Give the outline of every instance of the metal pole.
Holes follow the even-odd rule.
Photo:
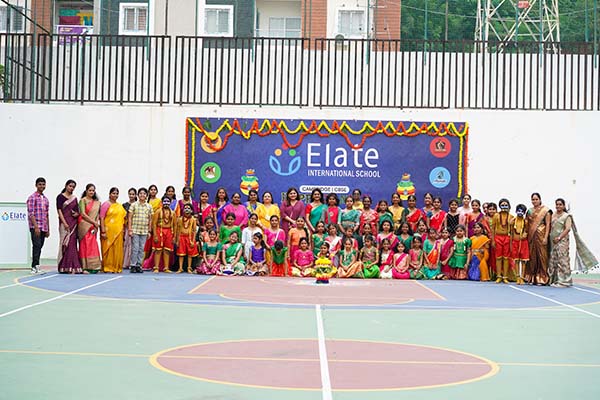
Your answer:
[[[518,2],[515,2],[515,42],[518,42],[518,37],[519,19],[519,13]]]
[[[585,41],[586,43],[589,42],[589,25],[588,6],[588,0],[585,0],[585,13],[584,11],[585,17]]]
[[[444,38],[446,42],[448,39],[448,11],[449,13],[448,5],[448,1],[450,0],[446,0],[445,5],[445,36]]]
[[[427,40],[428,38],[428,0],[425,0],[424,19],[424,40]]]
[[[168,34],[168,14],[169,4],[169,0],[165,0],[165,24],[164,33],[166,37]]]
[[[597,34],[598,14],[598,0],[594,0],[594,59],[595,67],[599,66],[598,65],[597,54],[598,56],[598,42],[597,38],[598,32]]]

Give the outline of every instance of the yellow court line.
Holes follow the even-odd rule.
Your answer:
[[[427,290],[433,294],[438,298],[444,301],[447,301],[447,299],[432,289],[423,284],[416,280],[413,282],[415,283],[423,288]]]
[[[189,291],[188,290],[187,294],[196,294],[194,292],[215,278],[216,278],[216,274],[215,276],[212,276],[199,284]]]

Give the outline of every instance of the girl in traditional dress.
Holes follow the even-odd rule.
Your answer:
[[[438,240],[438,233],[434,228],[430,228],[426,239],[423,244],[424,258],[424,264],[421,271],[424,279],[441,279],[441,273],[439,261],[440,261],[440,243]]]
[[[373,236],[375,234],[372,230],[372,226],[369,224],[365,225],[364,225],[362,230],[363,234],[358,238],[358,247],[360,251],[365,245],[367,236]]]
[[[201,217],[200,204],[195,200],[192,199],[192,191],[190,187],[187,186],[182,189],[182,194],[183,198],[176,202],[176,206],[175,210],[178,217],[182,216],[184,213],[184,205],[189,204],[192,210],[192,215],[198,222],[202,222],[199,220]]]
[[[430,213],[429,221],[428,223],[429,227],[434,229],[438,232],[441,232],[442,229],[446,220],[446,212],[441,209],[442,201],[441,197],[435,197],[432,202],[433,208]]]
[[[344,278],[357,277],[362,278],[362,264],[357,259],[357,250],[353,246],[353,242],[351,238],[346,237],[344,240],[344,247],[339,253],[339,266],[337,272],[337,276],[340,278]]]
[[[363,274],[365,278],[378,278],[380,272],[379,268],[377,264],[379,257],[379,253],[376,246],[374,244],[374,240],[373,236],[369,234],[365,237],[364,241],[364,246],[360,252],[360,261],[362,262]]]
[[[218,240],[217,230],[211,229],[208,232],[208,239],[204,242],[202,250],[203,253],[201,265],[196,269],[198,274],[212,275],[219,274],[221,269],[222,251],[222,244]]]
[[[466,223],[466,215],[472,212],[471,203],[471,197],[469,194],[465,194],[462,198],[462,206],[457,209],[457,210],[459,214],[459,224],[461,225],[465,225]]]
[[[245,261],[243,257],[243,247],[241,243],[239,243],[239,235],[237,231],[232,231],[229,238],[229,242],[223,245],[223,261],[221,271],[222,275],[242,275],[245,271]]]
[[[303,238],[312,241],[309,230],[305,227],[305,221],[303,217],[299,217],[296,221],[296,227],[290,229],[289,231],[287,247],[289,250],[290,261],[290,265],[294,265],[294,259],[296,251],[299,249],[300,240]]]
[[[206,191],[200,191],[200,199],[199,208],[200,218],[197,222],[201,225],[205,225],[205,221],[210,217],[213,221],[214,224],[214,219],[212,209],[213,211],[213,206],[209,202],[209,193]]]
[[[234,214],[235,218],[234,224],[242,229],[246,227],[248,222],[248,213],[246,209],[242,203],[241,205],[241,195],[238,193],[234,193],[231,197],[231,202],[223,207],[222,216],[224,218],[230,214]]]
[[[342,247],[342,240],[340,236],[338,236],[337,229],[337,225],[331,224],[327,227],[328,231],[328,235],[325,238],[325,243],[328,243],[330,258],[334,267],[336,267],[339,265],[338,254]]]
[[[455,233],[456,228],[459,224],[460,215],[457,210],[458,210],[458,202],[455,198],[449,201],[449,210],[446,215],[446,219],[444,225],[448,230],[452,237]]]
[[[259,204],[256,210],[256,214],[258,215],[258,225],[263,231],[270,226],[270,218],[273,216],[277,216],[279,219],[281,214],[279,208],[277,204],[273,202],[273,196],[271,192],[267,191],[263,193],[262,199],[262,203]]]
[[[193,258],[198,256],[198,250],[196,240],[197,221],[193,214],[193,209],[191,203],[186,203],[183,207],[183,215],[177,219],[175,230],[175,243],[177,247],[178,265],[177,273],[182,273],[184,260],[187,259],[187,273],[193,273],[192,264]]]
[[[510,214],[510,203],[508,199],[502,198],[498,204],[501,212],[495,214],[492,220],[492,224],[490,228],[491,236],[491,244],[494,250],[496,258],[496,283],[509,283],[509,269],[513,268],[510,262],[511,253],[510,252],[511,226],[514,220],[514,216]]]
[[[256,213],[261,204],[258,200],[258,195],[259,197],[258,191],[255,189],[250,189],[248,192],[248,199],[246,203],[244,204],[246,208],[248,215],[255,213]]]
[[[422,279],[422,274],[421,270],[424,264],[424,252],[422,248],[423,244],[423,240],[418,236],[414,236],[412,243],[412,247],[409,251],[408,255],[409,259],[409,273],[411,279]]]
[[[292,272],[292,276],[299,277],[309,277],[314,276],[315,271],[313,267],[314,267],[314,255],[309,246],[308,240],[306,237],[302,237],[299,242],[299,248],[295,252],[293,257]]]
[[[249,260],[252,247],[254,246],[254,242],[253,238],[256,233],[262,233],[261,228],[257,226],[258,220],[258,215],[254,213],[251,213],[248,220],[248,226],[243,229],[241,237],[241,241],[244,248],[244,255],[247,260]]]
[[[162,261],[163,272],[170,273],[169,264],[170,257],[174,249],[173,245],[174,238],[175,218],[175,214],[170,207],[170,200],[167,196],[163,196],[162,200],[163,208],[155,212],[153,216],[153,220],[152,224],[154,233],[153,238],[153,252],[154,262],[153,273],[159,273],[161,264]]]
[[[413,195],[409,195],[407,199],[407,206],[408,206],[405,220],[410,225],[411,231],[416,233],[418,224],[421,220],[426,221],[426,217],[422,210],[416,207],[416,197]]]
[[[78,234],[79,244],[79,256],[84,273],[96,273],[100,271],[101,267],[100,252],[97,240],[97,232],[100,226],[99,220],[100,206],[100,202],[96,194],[95,185],[88,183],[79,203]]]
[[[410,279],[409,262],[410,258],[402,241],[397,244],[396,251],[394,255],[392,273],[392,279]]]
[[[201,225],[199,230],[199,234],[198,241],[205,242],[209,240],[208,234],[210,230],[214,230],[216,231],[215,223],[212,217],[208,216],[204,221],[204,225]]]
[[[325,242],[321,244],[319,253],[315,257],[315,273],[318,278],[318,264],[323,264],[323,262],[319,262],[319,260],[327,259],[329,262],[329,266],[331,269],[329,272],[331,277],[337,275],[337,267],[331,263],[333,257],[331,256],[330,252],[329,243]],[[338,258],[336,254],[336,262]]]
[[[381,232],[377,234],[377,240],[378,248],[381,250],[383,243],[383,241],[387,239],[390,243],[390,246],[392,249],[395,248],[398,241],[398,239],[392,230],[392,221],[384,220],[381,224]]]
[[[539,193],[533,193],[531,199],[533,207],[528,210],[527,217],[529,227],[528,236],[530,251],[530,260],[525,270],[525,281],[530,284],[539,285],[546,285],[549,283],[548,270],[548,261],[549,257],[548,244],[548,238],[550,233],[552,213],[550,209],[541,203],[541,197]]]
[[[479,200],[475,199],[471,201],[471,207],[472,211],[465,216],[467,231],[467,236],[470,237],[474,235],[474,227],[476,223],[481,223],[483,228],[483,233],[487,235],[490,230],[486,220],[485,215],[480,208],[481,204]]]
[[[315,228],[317,222],[323,219],[323,213],[326,207],[323,203],[323,195],[320,189],[316,188],[312,190],[310,198],[311,202],[306,206],[305,211],[306,225],[311,233],[314,232]]]
[[[161,208],[161,199],[157,196],[158,192],[158,188],[155,184],[151,184],[148,188],[148,198],[147,202],[152,206],[153,212],[153,213],[157,211]]]
[[[490,280],[496,280],[496,260],[495,249],[492,240],[490,243],[488,264],[490,273]],[[489,229],[490,229],[489,234],[490,239],[492,239],[492,235],[491,230],[493,217],[497,212],[497,205],[492,202],[488,202],[488,205],[486,215],[486,219]]]
[[[382,247],[379,260],[380,278],[385,279],[392,279],[392,270],[394,258],[394,252],[391,248],[391,244],[389,239],[383,239],[381,245]]]
[[[443,228],[441,232],[440,247],[440,258],[441,272],[446,278],[454,279],[453,269],[449,266],[449,262],[452,256],[454,249],[454,243],[450,236],[450,232],[448,228]]]
[[[128,234],[124,234],[124,251],[123,264],[122,269],[128,269],[130,265],[131,259],[132,242],[131,238]],[[129,208],[137,201],[137,190],[134,188],[130,188],[128,191],[128,201],[122,204],[123,207],[127,213],[125,223],[126,226],[128,226],[128,218],[130,218],[129,212]]]
[[[102,205],[100,212],[100,225],[102,257],[102,262],[103,272],[108,273],[122,273],[124,253],[123,255],[124,233],[125,222],[127,213],[121,204],[117,203],[119,191],[115,186],[109,190],[109,200]]]
[[[417,229],[413,236],[417,237],[417,236],[421,238],[423,242],[427,239],[428,234],[428,230],[427,225],[425,220],[420,220],[417,226]]]
[[[548,271],[550,283],[553,287],[568,287],[572,286],[571,271],[569,253],[569,234],[573,225],[572,217],[566,212],[565,202],[564,199],[560,198],[555,201],[556,212],[552,215],[551,230],[549,235],[550,239],[551,248]]]
[[[371,208],[372,203],[372,199],[369,195],[365,195],[362,202],[363,208],[360,218],[361,234],[365,234],[364,230],[366,225],[370,226],[371,230],[370,234],[376,235],[378,231],[378,225],[379,215],[377,211]]]
[[[346,239],[350,239],[352,243],[352,247],[357,251],[359,250],[359,243],[354,234],[354,232],[352,228],[348,227],[344,233],[344,235],[342,238],[342,243],[345,243]]]
[[[235,225],[235,214],[229,212],[224,219],[224,223],[220,225],[219,232],[219,239],[222,244],[229,242],[231,233],[235,231],[238,235],[238,238],[241,237],[241,230],[239,226]]]
[[[270,219],[270,227],[264,231],[265,237],[265,243],[269,251],[274,245],[276,241],[281,241],[285,243],[286,235],[284,231],[280,228],[279,223],[279,217],[273,215]]]
[[[433,195],[429,192],[424,194],[424,198],[423,199],[424,203],[424,207],[422,209],[424,215],[426,219],[427,219],[431,218],[433,209]]]
[[[398,193],[393,193],[391,197],[391,205],[389,206],[389,210],[392,214],[393,222],[393,230],[397,232],[400,227],[400,223],[404,222],[405,213],[405,208],[403,207],[401,198]]]
[[[345,232],[347,228],[352,228],[353,232],[357,232],[359,228],[360,217],[361,211],[353,208],[354,202],[353,197],[347,197],[345,201],[346,208],[341,211],[340,216],[340,226],[339,228],[340,232]]]
[[[338,196],[334,193],[328,194],[326,199],[327,203],[327,207],[324,211],[322,221],[327,225],[333,224],[336,226],[336,230],[340,222],[340,218],[341,210],[339,206],[339,200]]]
[[[313,252],[315,256],[316,257],[320,250],[320,246],[325,240],[326,235],[325,234],[325,228],[326,230],[325,224],[323,221],[319,221],[316,226],[316,230],[314,234],[312,236],[312,246]]]
[[[229,197],[224,187],[219,187],[216,192],[213,205],[212,203],[211,211],[214,222],[215,221],[218,230],[224,219],[223,211],[225,206],[229,204]]]
[[[300,200],[297,188],[290,187],[287,192],[285,201],[281,205],[281,227],[287,236],[289,231],[290,227],[294,226],[296,222],[297,218],[305,215],[305,207],[304,203]]]
[[[466,232],[466,228],[462,225],[458,225],[456,229],[456,234],[454,238],[454,249],[452,257],[449,262],[450,267],[453,269],[452,275],[454,279],[463,280],[467,279],[468,266],[472,255],[471,248],[471,240],[465,236]]]
[[[284,246],[284,242],[280,240],[276,240],[271,249],[271,254],[269,263],[270,267],[271,275],[280,277],[287,276],[291,275],[291,268],[289,267],[287,253],[288,255],[288,248]]]
[[[389,211],[388,204],[386,200],[380,200],[377,205],[378,219],[378,231],[379,233],[382,229],[382,224],[384,221],[388,221],[393,227],[393,216],[391,212]]]
[[[269,274],[269,270],[267,265],[266,254],[267,251],[265,243],[263,239],[263,235],[259,232],[254,234],[252,239],[253,243],[248,260],[248,266],[247,264],[246,274],[251,276],[255,275],[262,276]]]
[[[73,193],[77,183],[73,180],[68,180],[62,192],[57,196],[56,203],[59,220],[59,252],[57,261],[59,273],[67,274],[68,273],[74,273],[78,274],[83,272],[77,248],[77,223],[79,214],[77,197]]]
[[[403,251],[408,254],[409,251],[412,246],[412,242],[413,238],[410,226],[407,222],[402,222],[400,226],[399,234],[398,237],[399,241],[403,243],[404,250]]]
[[[490,241],[488,237],[484,233],[484,228],[482,223],[478,222],[474,224],[473,229],[474,235],[470,238],[471,242],[472,254],[473,258],[476,256],[479,261],[480,281],[490,281],[488,262],[489,254],[488,250]]]

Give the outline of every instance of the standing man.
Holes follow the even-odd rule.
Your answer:
[[[31,273],[34,274],[41,272],[39,267],[41,251],[44,244],[45,239],[49,237],[49,201],[43,193],[46,187],[46,181],[42,176],[35,180],[36,191],[28,197],[27,201],[28,219],[33,248],[32,253]]]

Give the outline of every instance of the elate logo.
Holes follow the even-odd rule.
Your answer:
[[[438,158],[443,158],[447,156],[450,152],[452,147],[450,142],[447,138],[443,137],[438,137],[433,139],[430,143],[430,151],[432,155]]]
[[[451,180],[451,174],[446,168],[442,167],[435,167],[430,173],[429,177],[431,185],[437,188],[442,188],[447,187]]]
[[[301,167],[301,157],[296,155],[296,150],[292,149],[287,150],[287,154],[292,158],[284,170],[280,160],[284,152],[282,149],[278,148],[274,151],[274,155],[269,155],[269,166],[272,171],[276,174],[282,176],[289,176],[293,175],[299,171]]]
[[[0,217],[0,221],[1,220],[5,222],[14,221],[26,221],[27,217],[27,214],[23,212],[8,211],[4,211]]]

